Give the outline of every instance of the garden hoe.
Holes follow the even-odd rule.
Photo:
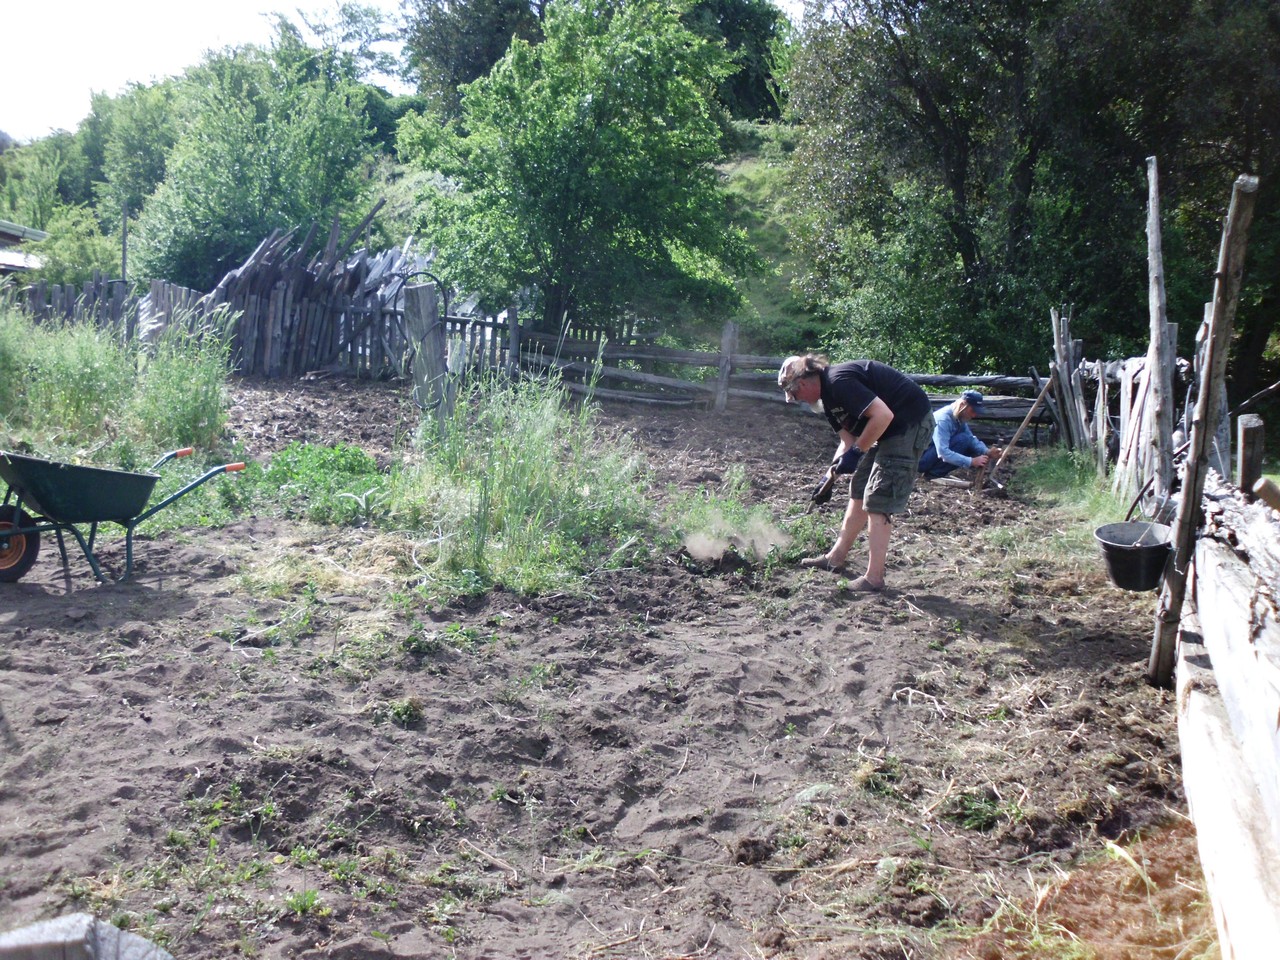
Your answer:
[[[1007,488],[994,477],[1018,442],[1021,436],[1042,405],[1051,387],[1052,379],[1048,378],[1031,408],[994,465],[983,469],[974,479],[974,491],[987,492],[997,496],[1007,496]]]

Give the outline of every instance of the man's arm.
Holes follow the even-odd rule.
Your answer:
[[[973,458],[955,447],[958,445],[963,446],[962,433],[967,432],[959,421],[953,416],[939,416],[936,420],[933,440],[934,446],[940,459],[954,467],[970,468],[973,464]]]
[[[988,454],[989,450],[986,444],[975,436],[968,424],[962,423],[959,430],[952,437],[952,448],[972,458],[976,458]]]
[[[856,437],[848,428],[839,429],[839,444],[833,459],[838,459],[848,450],[855,447],[862,453],[866,453],[884,433],[894,418],[893,411],[877,396],[855,419],[865,419],[866,423]]]

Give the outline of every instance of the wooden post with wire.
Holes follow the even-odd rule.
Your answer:
[[[1239,296],[1247,238],[1258,191],[1258,178],[1242,175],[1235,182],[1228,214],[1224,222],[1209,327],[1183,479],[1173,533],[1174,551],[1168,563],[1159,601],[1147,673],[1148,681],[1157,686],[1170,687],[1188,573],[1200,519],[1208,445],[1224,412],[1218,387],[1226,374],[1227,350]]]

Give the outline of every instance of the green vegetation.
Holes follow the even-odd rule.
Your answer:
[[[1029,498],[1062,516],[1062,521],[1051,535],[1028,536],[1017,527],[1005,526],[984,529],[978,534],[984,541],[998,548],[1002,569],[1011,572],[1035,567],[1085,570],[1096,566],[1098,548],[1092,533],[1100,525],[1124,520],[1129,505],[1112,495],[1109,480],[1099,478],[1092,455],[1058,448],[1027,461],[1014,476],[1010,490],[1016,495]]]
[[[434,532],[436,575],[468,593],[497,582],[527,593],[565,586],[597,571],[625,566],[641,553],[649,526],[647,505],[642,494],[643,462],[624,439],[605,441],[598,433],[589,406],[571,410],[558,383],[524,381],[513,386],[492,381],[480,384],[456,405],[454,413],[439,431],[425,429],[419,443],[423,461],[400,475],[393,491],[394,513]]]
[[[601,0],[549,3],[541,26],[545,39],[536,46],[517,38],[489,75],[465,87],[460,122],[442,125],[437,117],[410,119],[401,127],[400,151],[413,162],[441,173],[439,187],[423,196],[425,233],[440,245],[442,269],[463,287],[501,308],[522,287],[539,291],[534,324],[545,330],[558,330],[565,316],[614,320],[627,313],[656,314],[676,303],[690,302],[711,315],[738,305],[733,277],[757,267],[743,234],[726,220],[724,195],[711,164],[721,155],[720,130],[705,87],[730,75],[728,55],[682,25],[675,7],[653,0],[617,5]]]
[[[187,446],[210,448],[220,443],[225,422],[225,381],[228,370],[227,345],[217,324],[192,332],[189,317],[178,317],[157,343],[122,345],[113,332],[87,325],[32,324],[22,312],[0,301],[0,436],[8,448],[23,443],[39,449],[43,455],[85,463],[133,469],[166,449]]]
[[[739,347],[746,352],[784,355],[820,345],[829,324],[809,310],[793,283],[804,270],[791,236],[799,223],[787,193],[788,164],[799,134],[788,125],[738,122],[733,125],[733,141],[730,145],[731,159],[722,166],[733,222],[743,228],[767,267],[762,274],[741,279],[739,286],[745,303],[733,318],[739,325]],[[691,319],[680,324],[687,329],[700,329],[706,342],[718,344],[720,330]]]
[[[1273,119],[1260,127],[1246,118],[1280,95],[1280,77],[1267,67],[1280,47],[1280,30],[1256,2],[1181,0],[1157,23],[1139,14],[1068,0],[1050,5],[839,0],[833,16],[807,18],[789,78],[792,116],[805,132],[794,163],[801,285],[811,303],[832,320],[832,351],[874,356],[918,371],[974,372],[1019,369],[1044,357],[1047,309],[1057,303],[1075,303],[1073,333],[1086,339],[1086,355],[1121,356],[1145,342],[1147,327],[1145,224],[1147,156],[1159,160],[1164,263],[1170,315],[1199,319],[1231,184],[1241,171],[1273,177],[1280,159],[1280,132]],[[1263,186],[1248,259],[1259,267],[1241,309],[1240,363],[1251,373],[1235,386],[1247,397],[1275,319],[1259,308],[1280,277],[1276,272],[1277,190]],[[1251,64],[1238,82],[1228,79],[1228,62]],[[1182,327],[1183,353],[1190,354],[1194,322]],[[1203,111],[1205,96],[1214,97],[1215,110]]]
[[[409,0],[395,26],[369,8],[343,3],[330,23],[277,17],[271,42],[211,52],[180,76],[95,97],[81,126],[18,146],[0,131],[0,217],[51,233],[27,248],[45,261],[36,278],[66,283],[119,274],[126,228],[133,274],[207,289],[273,231],[306,230],[336,220],[349,229],[387,197],[365,240],[375,250],[418,236],[451,287],[500,308],[515,301],[546,330],[571,320],[607,325],[630,319],[677,344],[712,344],[725,317],[740,320],[744,348],[771,353],[818,346],[835,356],[867,355],[921,372],[1012,373],[1045,358],[1047,308],[1068,302],[1089,357],[1139,352],[1146,332],[1146,157],[1158,159],[1168,308],[1188,356],[1213,264],[1230,183],[1243,171],[1261,180],[1231,358],[1233,400],[1250,395],[1276,375],[1276,291],[1280,284],[1280,73],[1280,25],[1257,0],[1177,0],[1162,17],[1070,0],[1047,5],[839,0],[793,24],[766,0],[549,0]],[[414,81],[415,92],[394,96],[378,85],[394,74]]]
[[[525,381],[512,386],[492,379],[465,390],[447,422],[427,421],[415,452],[385,470],[357,446],[293,444],[232,480],[200,489],[155,516],[155,529],[225,522],[246,511],[272,512],[330,525],[378,527],[413,539],[418,585],[427,592],[448,595],[482,592],[497,582],[522,592],[575,588],[585,577],[634,562],[654,539],[643,489],[643,462],[625,439],[606,440],[598,435],[589,405],[571,408],[558,382]],[[227,346],[214,329],[199,335],[178,324],[154,345],[122,347],[109,332],[89,326],[34,325],[18,310],[0,304],[0,448],[28,449],[40,456],[97,466],[143,469],[170,448],[196,446],[201,456],[165,467],[157,494],[163,495],[227,455],[224,436]],[[309,584],[300,595],[314,607],[315,577],[288,578],[290,594]],[[300,609],[292,632],[305,631],[310,607]]]

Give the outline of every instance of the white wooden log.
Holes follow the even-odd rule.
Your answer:
[[[1224,544],[1206,538],[1198,542],[1195,561],[1197,609],[1200,613],[1204,643],[1212,661],[1219,688],[1240,752],[1251,772],[1273,834],[1280,838],[1280,732],[1275,724],[1280,715],[1280,626],[1276,621],[1274,608],[1261,596],[1257,575]]]
[[[1178,725],[1184,786],[1196,831],[1199,857],[1215,913],[1221,953],[1225,960],[1272,960],[1280,943],[1280,844],[1249,770],[1249,764],[1235,736],[1213,670],[1208,669],[1209,656],[1198,632],[1202,625],[1196,617],[1184,617],[1180,636],[1177,676]]]

